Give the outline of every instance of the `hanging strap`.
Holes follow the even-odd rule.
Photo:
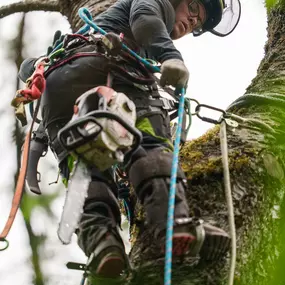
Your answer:
[[[9,233],[12,226],[17,213],[18,209],[20,205],[21,199],[23,195],[24,186],[25,184],[25,180],[28,164],[29,150],[30,146],[31,136],[35,120],[36,117],[39,109],[40,104],[40,100],[38,100],[36,108],[34,113],[34,117],[31,124],[30,128],[26,136],[23,148],[23,157],[19,174],[14,195],[12,202],[12,207],[11,207],[9,216],[3,230],[0,235],[0,241],[6,242],[7,246],[8,242],[6,238]],[[5,248],[2,248],[2,250],[5,250],[8,246]]]
[[[30,146],[31,138],[34,124],[36,120],[40,105],[41,96],[45,88],[44,69],[45,65],[43,61],[37,64],[36,69],[34,73],[27,83],[27,88],[23,90],[19,90],[16,97],[12,100],[12,105],[19,106],[19,104],[23,104],[28,103],[34,100],[38,99],[31,125],[29,130],[26,136],[23,148],[23,155],[19,174],[12,202],[12,206],[10,210],[9,216],[7,220],[3,230],[0,235],[0,241],[5,242],[6,246],[1,249],[0,250],[6,250],[9,244],[6,238],[9,233],[15,219],[17,212],[19,208],[22,197],[25,184],[25,180],[28,167],[28,162]]]

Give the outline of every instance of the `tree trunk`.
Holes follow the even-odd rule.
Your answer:
[[[78,13],[78,9],[82,7],[85,7],[91,11],[93,19],[96,15],[97,15],[104,11],[109,7],[117,1],[115,0],[93,0],[95,1],[87,0],[79,0],[75,1],[67,0],[59,0],[60,11],[63,15],[67,17],[71,26],[72,31],[76,31],[80,28],[82,27],[82,20],[79,18]]]

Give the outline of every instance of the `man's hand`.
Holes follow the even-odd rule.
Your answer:
[[[102,37],[102,41],[105,47],[111,55],[116,56],[121,52],[122,48],[122,40],[119,35],[116,34],[112,32],[109,32]]]
[[[189,72],[183,61],[178,59],[170,59],[165,61],[164,61],[161,66],[161,73],[160,84],[163,88],[166,85],[171,85],[175,87],[176,88],[186,88],[187,86],[188,81],[189,77]]]

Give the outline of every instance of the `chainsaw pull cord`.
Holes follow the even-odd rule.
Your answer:
[[[164,285],[171,285],[172,258],[173,235],[174,215],[175,197],[176,187],[177,173],[179,161],[179,152],[180,144],[182,129],[184,108],[185,94],[185,90],[186,89],[182,88],[180,94],[179,106],[178,111],[178,124],[175,137],[173,158],[172,163],[171,172],[170,187],[168,207],[167,223],[166,238],[165,263],[164,272]]]
[[[231,190],[230,177],[228,157],[228,147],[227,143],[226,124],[225,120],[221,121],[220,136],[220,140],[222,157],[223,171],[224,181],[225,193],[228,210],[228,218],[230,230],[231,242],[231,252],[230,267],[228,281],[228,285],[234,285],[234,277],[236,262],[236,234],[234,214],[234,210],[232,197]]]

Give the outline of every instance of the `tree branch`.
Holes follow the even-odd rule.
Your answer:
[[[0,7],[0,19],[12,14],[20,12],[25,12],[25,13],[33,11],[60,11],[60,9],[59,2],[56,0],[52,1],[46,0],[39,0],[37,1],[29,0],[27,1],[14,3],[12,4]]]

